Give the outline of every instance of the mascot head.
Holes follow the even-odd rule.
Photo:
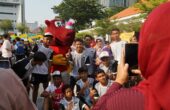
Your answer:
[[[59,19],[55,19],[50,21],[48,20],[46,20],[45,23],[47,26],[45,30],[45,35],[52,35],[53,37],[53,42],[50,44],[53,46],[71,46],[73,41],[74,41],[75,35],[75,31],[73,30],[73,26],[75,22],[73,19],[70,19],[68,22],[64,23],[64,21]]]

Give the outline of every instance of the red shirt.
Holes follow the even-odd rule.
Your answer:
[[[128,88],[121,88],[122,86],[118,83],[114,82],[111,87],[110,87],[106,93],[106,94],[101,97],[93,108],[92,110],[144,110],[144,97],[138,90],[131,88],[132,89]]]
[[[63,97],[62,89],[64,85],[63,82],[58,89],[57,87],[56,91],[55,89],[56,97],[52,99],[53,101],[53,108],[54,110],[58,110],[59,106],[59,103],[60,101]]]

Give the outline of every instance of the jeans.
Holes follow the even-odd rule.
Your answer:
[[[10,61],[6,60],[0,60],[0,68],[5,68],[6,69],[11,67]]]
[[[5,68],[6,69],[11,67],[11,65],[10,58],[0,58],[0,68]]]

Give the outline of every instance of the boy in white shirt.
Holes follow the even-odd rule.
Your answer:
[[[101,54],[99,55],[100,61],[101,59],[101,64],[99,66],[100,69],[104,70],[104,71],[110,80],[115,80],[117,71],[117,68],[118,62],[113,59],[112,60],[110,55],[109,57],[109,53],[106,51],[105,51],[101,52]]]
[[[110,44],[111,49],[114,59],[119,62],[120,61],[122,49],[125,47],[126,42],[121,40],[120,35],[120,30],[116,28],[114,28],[113,30],[112,28],[111,34],[111,38],[112,42]]]
[[[90,88],[92,88],[94,84],[94,79],[92,78],[88,78],[88,71],[87,67],[80,67],[78,71],[80,79],[76,82],[76,84],[74,88],[74,95],[79,97],[80,99],[81,100],[87,104],[88,106],[92,106],[92,104],[90,98]]]
[[[98,69],[95,74],[96,78],[96,80],[99,82],[95,84],[95,89],[96,89],[99,96],[100,97],[106,93],[106,92],[113,82],[111,80],[107,79],[107,77],[105,73],[102,69]]]

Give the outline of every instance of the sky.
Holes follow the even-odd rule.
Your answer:
[[[39,25],[45,25],[44,22],[44,21],[48,19],[49,20],[53,19],[56,15],[51,8],[55,5],[59,5],[62,1],[63,0],[25,0],[25,14],[26,22],[29,23],[35,23],[33,22],[37,21]]]

